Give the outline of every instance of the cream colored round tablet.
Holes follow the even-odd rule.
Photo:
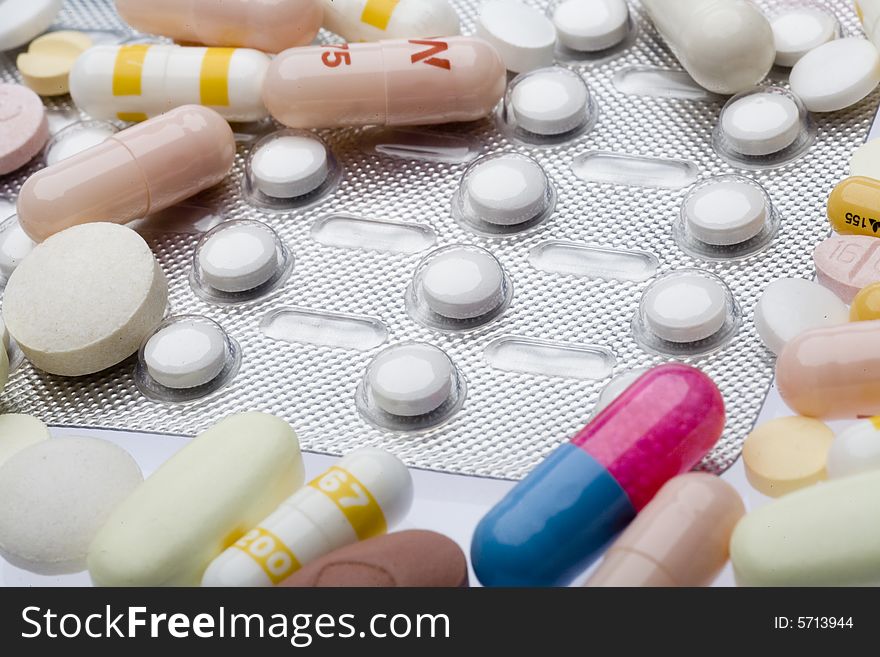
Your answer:
[[[834,437],[833,431],[821,421],[811,418],[792,416],[771,420],[755,428],[747,437],[743,446],[742,455],[747,477],[751,485],[760,492],[771,497],[778,497],[825,479],[828,452]]]
[[[3,316],[10,334],[16,341],[25,355],[36,367],[53,374],[76,376],[97,372],[118,363],[137,351],[143,340],[162,319],[167,303],[167,286],[165,277],[144,239],[130,228],[112,223],[89,223],[70,228],[54,235],[35,247],[13,272],[7,284],[3,306]]]
[[[864,143],[853,152],[849,162],[849,171],[851,176],[862,176],[876,179],[880,179],[880,138],[874,138]]]
[[[0,415],[0,467],[16,453],[32,445],[49,438],[50,434],[47,425],[37,418],[26,414],[10,413]]]
[[[143,480],[139,467],[131,456],[121,448],[107,441],[88,437],[66,437],[45,440],[24,449],[10,458],[0,469],[0,553],[13,565],[34,572],[47,575],[77,572],[85,569],[88,548],[97,532],[118,504],[128,496]]]

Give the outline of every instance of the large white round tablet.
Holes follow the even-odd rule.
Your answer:
[[[625,0],[564,0],[553,12],[552,21],[556,29],[559,42],[566,47],[575,51],[592,52],[607,49],[621,42],[627,35],[629,12]]]
[[[133,458],[119,447],[107,441],[84,437],[68,437],[44,440],[13,455],[0,469],[0,552],[11,564],[30,571],[48,575],[77,572],[85,569],[87,550],[93,538],[115,507],[142,482],[142,475]]]
[[[739,244],[748,240],[760,233],[766,223],[768,211],[764,195],[756,186],[743,181],[722,180],[716,182],[708,183],[698,188],[686,201],[684,214],[688,230],[695,238],[706,244],[722,246]]]
[[[801,129],[801,121],[797,105],[792,99],[780,94],[770,93],[754,93],[738,99],[725,108],[721,117],[721,130],[735,152],[750,156],[761,156],[778,152],[790,146],[799,136]]]
[[[8,278],[20,263],[33,249],[35,244],[20,226],[16,218],[5,225],[0,233],[0,274]]]
[[[636,368],[620,373],[609,381],[602,390],[596,403],[593,409],[593,415],[597,415],[615,400],[622,393],[640,377],[647,371],[647,368]]]
[[[836,478],[873,470],[880,470],[880,423],[876,417],[869,420],[863,420],[848,427],[834,437],[828,452],[826,468],[829,478]]]
[[[475,215],[487,222],[499,225],[516,225],[534,219],[547,209],[548,201],[548,181],[540,165],[530,159],[511,155],[488,159],[474,167],[466,180],[464,192],[467,202]]]
[[[837,29],[837,21],[831,14],[817,7],[804,6],[791,8],[781,12],[770,18],[776,52],[775,63],[780,66],[791,67],[809,51],[835,38]]]
[[[851,176],[863,176],[876,179],[880,179],[880,138],[875,138],[863,144],[855,150],[849,161],[849,172]]]
[[[807,330],[846,323],[849,319],[849,312],[845,303],[833,292],[816,282],[798,278],[781,278],[770,283],[763,291],[755,307],[754,316],[755,325],[759,336],[770,351],[779,354],[786,343]]]
[[[209,286],[225,292],[241,292],[253,289],[267,282],[277,271],[279,264],[276,235],[268,227],[253,223],[232,224],[216,231],[201,245],[197,257],[203,280]]]
[[[587,117],[587,106],[589,94],[586,84],[580,76],[566,69],[552,67],[535,71],[531,73],[517,83],[511,94],[511,110],[519,126],[525,130],[540,135],[557,135],[573,130],[584,123]]]
[[[287,135],[270,140],[259,147],[251,162],[251,171],[255,186],[265,195],[275,198],[294,198],[303,196],[317,189],[328,177],[328,156],[326,148],[319,140],[297,135]]]
[[[24,45],[42,33],[51,25],[62,6],[62,0],[1,0],[0,5],[0,51],[10,50]]]
[[[726,295],[722,284],[715,280],[696,274],[680,274],[660,280],[648,290],[643,301],[646,321],[651,331],[658,337],[669,342],[688,343],[705,339],[717,333],[724,325],[728,312]]]
[[[552,22],[541,12],[516,0],[486,0],[481,4],[476,27],[476,34],[494,46],[508,70],[519,73],[547,66],[553,63],[556,37],[556,30]]]
[[[37,418],[26,414],[9,413],[0,415],[0,467],[16,453],[32,445],[49,438],[50,434],[47,425]]]
[[[79,376],[99,371],[118,363],[137,351],[142,341],[162,319],[167,303],[167,286],[165,277],[144,239],[130,228],[112,223],[89,223],[69,228],[50,237],[31,251],[12,273],[6,287],[3,308],[3,316],[10,334],[30,361],[37,367],[52,374]]]
[[[425,302],[432,311],[445,317],[457,319],[468,319],[482,316],[497,308],[504,301],[504,277],[502,268],[496,259],[488,252],[471,248],[454,248],[445,251],[435,257],[426,265],[422,275],[422,292]]]
[[[807,110],[815,112],[829,112],[846,108],[863,99],[880,83],[880,54],[871,42],[863,38],[849,37],[828,42],[808,52],[792,68],[789,79],[791,89],[802,101]]]
[[[144,348],[144,362],[151,377],[163,386],[175,389],[191,388],[206,384],[216,378],[224,368],[228,356],[225,336],[220,328],[212,323],[193,320],[182,320],[168,324],[149,338]]]
[[[423,415],[436,409],[449,399],[452,392],[454,377],[453,365],[447,355],[439,348],[426,344],[405,344],[387,348],[376,357],[368,369],[367,381],[374,403],[382,410],[392,415],[408,417]]]

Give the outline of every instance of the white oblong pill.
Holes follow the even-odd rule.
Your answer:
[[[589,93],[586,85],[581,77],[568,69],[552,67],[533,71],[517,82],[510,96],[510,108],[519,126],[525,130],[540,135],[558,135],[572,130],[586,122]]]
[[[424,268],[421,279],[421,292],[428,307],[434,312],[445,317],[456,319],[468,319],[482,316],[497,308],[504,300],[504,274],[500,264],[489,252],[473,247],[448,248],[430,260]]]
[[[327,178],[329,170],[327,149],[321,141],[307,137],[295,135],[285,135],[270,140],[259,147],[251,160],[250,169],[255,187],[264,194],[273,198],[294,198],[304,196],[321,186]]]
[[[748,240],[760,233],[766,223],[768,210],[764,194],[755,186],[744,181],[728,180],[721,180],[700,186],[685,202],[684,212],[688,230],[696,239],[707,244],[722,246],[739,244]]]
[[[15,454],[0,469],[0,540],[0,553],[12,564],[30,571],[47,575],[77,572],[85,569],[87,551],[95,535],[113,511],[143,480],[140,470],[132,457],[115,444],[100,439],[84,437],[66,437],[41,441]]]
[[[659,280],[646,291],[643,300],[644,316],[650,330],[661,339],[671,342],[680,343],[696,342],[712,336],[723,327],[728,311],[726,294],[723,285],[719,282],[702,275],[689,273],[675,275]]]
[[[619,43],[626,37],[628,29],[629,11],[625,0],[566,0],[557,6],[552,15],[552,20],[557,32],[557,37],[560,43],[569,49],[582,52],[592,52],[607,49]]]
[[[546,175],[538,163],[528,158],[512,155],[505,155],[498,157],[488,158],[474,167],[466,178],[464,193],[466,202],[477,217],[490,223],[500,225],[515,225],[532,220],[546,210],[548,203],[548,183]]]
[[[366,383],[373,401],[381,410],[393,415],[407,417],[423,415],[435,410],[448,400],[453,390],[454,367],[448,356],[438,348],[424,343],[412,343],[392,346],[379,353],[368,367]]]
[[[770,18],[776,52],[775,63],[780,66],[791,67],[809,51],[835,38],[837,31],[837,21],[834,16],[817,7],[804,6],[791,8],[775,15]]]
[[[829,478],[837,478],[874,470],[880,469],[880,417],[874,417],[869,419],[860,421],[837,434],[831,444],[828,454],[826,468]]]
[[[351,42],[373,41],[431,36],[436,37],[458,35],[460,30],[459,16],[448,0],[397,0],[377,3],[373,0],[323,0],[323,27]]]
[[[2,0],[2,11],[3,19],[0,23],[0,51],[11,50],[24,45],[45,31],[51,25],[62,6],[62,0]]]
[[[828,42],[808,52],[792,68],[789,79],[792,92],[800,98],[807,110],[814,112],[829,112],[846,108],[862,100],[880,83],[880,54],[871,42],[863,38],[849,37]]]
[[[47,425],[37,418],[26,414],[9,413],[0,415],[0,467],[16,453],[27,447],[49,438],[50,434]]]
[[[185,319],[168,324],[149,338],[144,348],[144,362],[151,377],[163,386],[176,389],[191,388],[206,384],[216,378],[224,368],[228,357],[226,337],[221,328],[212,322],[189,319]]]
[[[35,244],[20,226],[16,218],[5,227],[0,235],[0,274],[6,277],[10,276],[20,263],[34,248]]]
[[[253,289],[269,281],[278,270],[279,260],[277,245],[278,239],[274,232],[267,226],[255,223],[231,223],[227,226],[219,227],[204,242],[199,248],[197,258],[203,280],[206,285],[224,292],[241,292]]]
[[[770,283],[763,291],[755,307],[754,318],[757,333],[764,343],[773,353],[778,354],[787,342],[806,330],[846,323],[849,318],[848,308],[833,292],[818,283],[798,278],[781,278]]]
[[[801,131],[801,120],[797,104],[785,95],[772,93],[753,93],[737,99],[724,108],[721,118],[721,128],[732,149],[741,154],[752,156],[767,155],[781,151],[794,143]]]
[[[481,4],[476,27],[476,34],[494,46],[509,71],[520,73],[547,66],[553,63],[556,37],[556,30],[552,22],[541,12],[516,0],[487,0]]]

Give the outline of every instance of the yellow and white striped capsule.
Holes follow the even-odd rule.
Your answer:
[[[303,565],[343,546],[387,532],[388,527],[398,522],[409,510],[413,495],[411,475],[405,465],[387,451],[374,448],[362,448],[349,454],[287,499],[269,516],[211,562],[202,579],[202,586],[268,586],[280,583]]]
[[[324,0],[323,26],[341,36],[348,41],[372,41],[418,37],[458,36],[460,29],[459,16],[448,0]]]
[[[230,121],[254,121],[268,116],[261,98],[262,83],[271,59],[265,54],[254,49],[190,47],[167,45],[133,44],[120,46],[94,46],[79,56],[70,74],[70,92],[77,106],[95,118],[141,121],[182,105],[197,104],[208,106]]]

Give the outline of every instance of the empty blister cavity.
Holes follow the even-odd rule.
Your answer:
[[[44,150],[45,165],[50,166],[103,142],[118,131],[117,127],[111,122],[99,120],[78,121],[67,125],[56,133],[50,140]]]
[[[138,361],[135,372],[135,382],[143,394],[154,401],[171,402],[186,402],[206,397],[228,385],[236,375],[241,363],[241,353],[238,343],[225,332],[219,324],[205,317],[197,315],[182,315],[167,319],[145,340],[138,353]]]
[[[635,25],[631,18],[625,0],[563,0],[552,5],[548,12],[556,31],[557,39],[556,56],[558,60],[599,62],[606,60],[622,52],[631,45],[635,38]]]
[[[636,339],[646,350],[666,355],[682,356],[703,354],[716,350],[731,339],[738,329],[741,322],[741,313],[727,285],[715,275],[705,271],[694,269],[680,269],[659,277],[646,288],[642,295],[638,310],[633,319],[633,329]]]
[[[716,100],[718,96],[707,90],[694,81],[687,72],[677,69],[670,69],[647,66],[627,66],[616,72],[612,79],[614,86],[620,91],[628,95],[705,101]]]
[[[388,330],[381,320],[373,317],[335,313],[326,311],[297,308],[283,308],[271,312],[264,316],[260,323],[260,329],[263,334],[272,339],[290,343],[310,344],[320,346],[368,351],[384,344],[388,337]]]
[[[838,37],[840,30],[839,23],[834,15],[818,7],[802,6],[788,8],[769,17],[776,51],[775,64],[784,67],[791,67],[809,51]]]
[[[268,225],[254,220],[240,220],[222,223],[210,230],[199,240],[194,253],[190,281],[194,292],[203,299],[217,303],[242,303],[260,298],[279,288],[289,276],[293,267],[293,256],[284,243]]]
[[[31,252],[35,244],[23,230],[16,217],[13,213],[0,223],[0,282],[8,279],[21,261],[26,256]],[[14,205],[9,208],[6,204],[6,199],[0,196],[0,216],[10,210],[14,213]]]
[[[551,240],[537,245],[529,251],[529,262],[537,269],[548,272],[575,276],[639,282],[650,279],[656,272],[660,262],[653,254],[643,251],[598,247],[580,243],[560,240]]]
[[[695,164],[686,160],[640,156],[601,151],[588,151],[575,157],[572,164],[572,169],[576,176],[588,182],[594,182],[671,189],[681,189],[695,183],[700,171]]]
[[[610,375],[616,362],[614,355],[611,351],[603,347],[541,340],[525,337],[513,336],[505,336],[493,340],[484,348],[484,358],[489,365],[495,369],[516,373],[583,380],[602,380]]]
[[[406,254],[417,253],[433,246],[437,240],[436,232],[426,224],[400,222],[365,218],[346,214],[333,214],[318,218],[311,227],[311,237],[316,241],[327,246],[342,248],[361,249]]]
[[[688,254],[710,260],[718,260],[743,257],[756,253],[768,245],[778,232],[779,218],[766,191],[759,183],[745,176],[730,174],[708,178],[695,185],[686,195],[681,207],[680,215],[673,227],[673,234],[680,247]]]
[[[406,292],[406,306],[409,313],[416,321],[430,328],[449,331],[460,331],[480,327],[500,317],[512,299],[513,287],[509,277],[497,259],[485,249],[469,245],[452,245],[437,250],[427,255],[417,266],[413,279]]]
[[[540,164],[529,156],[513,153],[501,153],[485,156],[475,161],[466,169],[452,202],[452,212],[455,219],[475,232],[489,236],[500,236],[527,231],[536,227],[552,215],[556,201],[556,191]]]
[[[552,145],[568,141],[590,130],[595,124],[598,112],[597,106],[583,78],[573,71],[560,67],[547,67],[516,76],[509,85],[502,104],[496,115],[499,128],[510,138],[534,145]]]
[[[252,203],[267,209],[282,211],[309,206],[319,201],[335,188],[341,177],[341,169],[327,144],[315,134],[304,130],[286,129],[267,135],[256,142],[247,159],[245,175],[243,179],[243,192]]]
[[[366,420],[377,427],[397,432],[422,431],[432,429],[449,420],[463,405],[466,394],[466,381],[447,354],[437,347],[426,343],[410,342],[390,346],[379,352],[368,365],[356,393],[356,404],[359,411]]]
[[[767,86],[753,89],[734,96],[722,108],[719,121],[713,133],[713,145],[719,154],[734,165],[749,168],[766,168],[778,166],[791,162],[805,153],[814,141],[814,131],[803,103],[792,93],[780,87]]]
[[[359,135],[358,146],[364,151],[401,159],[457,164],[469,162],[479,156],[483,146],[461,137],[424,130],[373,126],[366,128]]]

